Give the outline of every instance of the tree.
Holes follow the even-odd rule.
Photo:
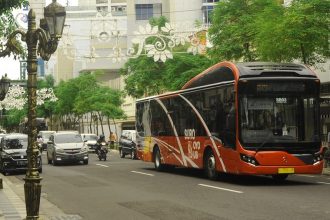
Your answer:
[[[140,56],[134,59],[130,59],[120,71],[121,74],[125,76],[125,85],[124,89],[128,95],[137,98],[144,96],[159,94],[166,91],[171,91],[180,89],[185,83],[211,65],[211,61],[206,56],[187,54],[174,54],[174,57],[165,63],[159,62],[154,62],[153,58],[149,58],[145,56]]]
[[[213,12],[213,22],[209,30],[210,39],[214,46],[209,50],[209,54],[216,60],[237,60],[242,59],[245,61],[253,61],[256,57],[256,53],[255,49],[256,47],[254,39],[258,29],[255,26],[254,22],[256,15],[266,7],[266,5],[271,4],[275,1],[272,0],[233,0],[229,1],[220,1],[215,8]]]
[[[0,3],[0,38],[3,37],[8,37],[10,33],[12,33],[17,27],[16,23],[15,22],[15,18],[13,17],[12,10],[18,8],[19,8],[25,5],[28,5],[28,0],[1,0]],[[15,44],[18,51],[13,51],[17,54],[15,55],[22,54],[24,51],[22,47],[18,41],[17,41],[13,43]],[[1,48],[2,44],[0,41],[0,46]],[[4,55],[1,53],[1,49],[0,51],[0,55]]]
[[[300,60],[306,64],[313,65],[317,62],[321,62],[329,57],[329,30],[330,26],[329,19],[330,2],[322,0],[293,0],[291,4],[286,7],[282,5],[276,0],[233,0],[229,1],[220,1],[214,11],[213,23],[209,31],[211,41],[213,45],[209,52],[210,56],[216,60],[234,60],[255,61],[255,60],[280,62],[285,61]]]

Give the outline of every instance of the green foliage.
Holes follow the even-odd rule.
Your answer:
[[[2,114],[6,116],[2,118],[5,120],[2,120],[3,127],[5,127],[7,131],[7,132],[16,131],[18,130],[18,127],[21,121],[26,117],[27,117],[27,108],[20,110],[15,109],[2,112],[4,113]]]
[[[318,0],[293,0],[291,4],[287,8],[279,3],[282,1],[272,0],[233,0],[229,1],[221,1],[216,7],[213,14],[213,23],[209,31],[210,37],[213,47],[208,51],[210,56],[215,60],[252,61],[258,60],[279,62],[299,59],[306,64],[314,65],[317,62],[323,62],[329,55],[329,37],[330,19],[329,15],[330,9],[330,1]]]
[[[121,106],[123,102],[122,95],[120,92],[107,87],[100,86],[96,79],[98,75],[102,73],[99,70],[94,73],[86,72],[81,74],[79,77],[65,81],[61,81],[56,89],[55,93],[58,99],[56,107],[56,113],[61,116],[66,115],[72,115],[79,116],[87,113],[96,111],[101,113],[102,115],[107,116],[111,118],[120,118],[124,117],[123,109],[122,111]]]
[[[6,39],[13,31],[17,29],[17,25],[13,16],[12,11],[14,9],[22,7],[24,5],[28,5],[28,0],[0,0],[0,38],[4,37]],[[16,55],[22,54],[21,55],[25,56],[25,51],[24,51],[22,46],[18,40],[16,39],[12,39],[12,43],[16,46],[14,48],[10,48],[13,50],[11,52],[15,54],[15,58],[16,60]],[[2,45],[0,41],[0,49]]]
[[[189,54],[175,54],[173,59],[168,60],[166,63],[154,62],[153,58],[149,58],[145,56],[141,56],[135,59],[130,59],[120,71],[121,74],[125,76],[125,87],[124,89],[128,95],[137,98],[144,96],[159,94],[165,91],[178,90],[189,80],[211,65],[211,61],[207,57],[198,55],[196,56]]]
[[[46,100],[43,105],[37,106],[37,117],[49,118],[50,117],[54,114],[56,105],[55,103],[48,100]],[[53,89],[54,87],[55,80],[53,76],[51,75],[46,75],[45,78],[37,81],[37,89],[48,88],[49,88]]]

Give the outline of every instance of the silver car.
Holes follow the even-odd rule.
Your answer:
[[[81,135],[74,132],[59,132],[61,133],[56,133],[50,136],[48,143],[47,156],[48,164],[53,164],[54,166],[60,163],[65,162],[78,162],[82,161],[83,163],[87,165],[89,160],[88,152],[88,148],[82,138]]]

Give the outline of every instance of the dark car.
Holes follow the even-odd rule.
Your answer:
[[[1,138],[0,147],[0,171],[5,175],[12,172],[19,171],[27,171],[27,153],[28,139],[28,135],[24,134],[8,134]],[[41,154],[39,153],[37,158],[37,162],[39,173],[43,172],[42,171],[42,165]]]
[[[121,158],[123,158],[127,155],[131,155],[131,159],[137,159],[136,142],[136,131],[134,130],[123,130],[119,141],[119,153]]]

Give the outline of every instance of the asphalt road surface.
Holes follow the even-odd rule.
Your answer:
[[[57,166],[48,165],[44,154],[43,166],[42,195],[68,215],[76,216],[76,219],[99,220],[107,220],[111,219],[118,220],[148,220],[152,219],[167,220],[204,220],[227,219],[268,219],[295,219],[299,220],[308,219],[330,219],[330,176],[314,175],[292,175],[283,183],[274,182],[272,178],[264,176],[247,176],[221,175],[219,179],[215,181],[207,180],[200,170],[178,168],[163,172],[158,172],[153,169],[153,164],[131,159],[127,158],[120,158],[117,151],[112,151],[107,161],[99,161],[94,154],[90,154],[89,165],[75,164],[69,164]],[[15,176],[22,182],[24,174]]]

